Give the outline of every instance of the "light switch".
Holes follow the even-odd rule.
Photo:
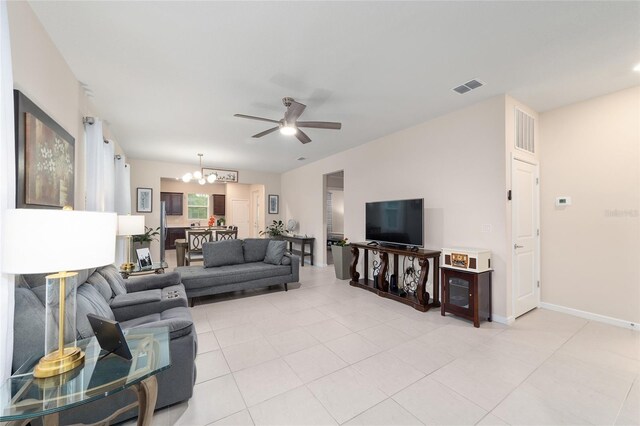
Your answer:
[[[571,205],[571,197],[565,196],[559,196],[561,197],[557,197],[556,200],[555,205],[558,207],[566,206]]]

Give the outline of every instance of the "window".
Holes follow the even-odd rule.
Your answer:
[[[188,219],[191,220],[208,219],[209,215],[209,198],[207,194],[199,194],[189,193],[187,197]]]

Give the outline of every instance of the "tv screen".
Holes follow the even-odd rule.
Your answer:
[[[404,200],[373,202],[366,203],[366,239],[384,244],[419,246],[423,247],[423,231],[424,221],[423,217],[424,207],[424,199],[411,199],[409,200]]]

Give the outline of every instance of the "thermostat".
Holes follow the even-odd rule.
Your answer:
[[[556,198],[555,205],[558,207],[571,205],[571,197],[563,196],[561,196]]]

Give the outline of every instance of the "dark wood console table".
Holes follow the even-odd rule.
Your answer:
[[[314,266],[314,246],[315,238],[313,237],[286,236],[281,236],[281,238],[289,243],[289,252],[294,253],[293,248],[293,243],[301,244],[301,249],[299,253],[300,254],[301,266],[304,267],[304,260],[305,256],[310,256],[310,264]],[[307,244],[309,247],[309,252],[305,251],[305,247]],[[299,254],[296,251],[295,254]]]
[[[374,245],[370,245],[366,243],[351,243],[352,261],[350,270],[351,276],[350,285],[366,289],[379,295],[408,305],[423,312],[428,310],[432,307],[440,307],[439,288],[439,265],[440,251],[421,249],[412,251],[406,248],[397,248]],[[411,294],[404,296],[391,292],[389,288],[389,282],[385,279],[389,266],[389,254],[394,256],[393,269],[396,279],[399,279],[399,256],[406,256],[418,259],[420,267],[420,274],[415,295]],[[377,283],[369,279],[368,257],[371,250],[379,253],[380,261],[380,268],[377,278]],[[429,259],[433,259],[433,297],[425,290],[429,272]],[[356,271],[361,248],[364,252],[364,277],[360,280],[360,273]]]

